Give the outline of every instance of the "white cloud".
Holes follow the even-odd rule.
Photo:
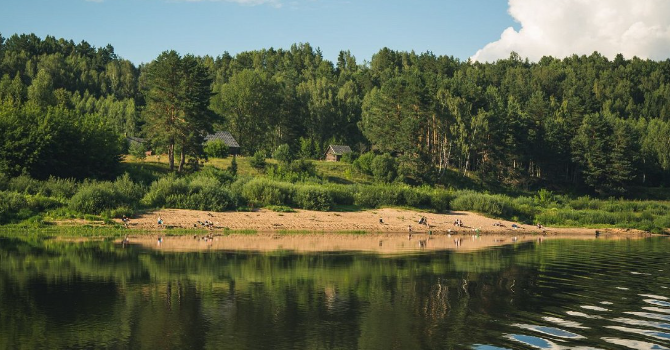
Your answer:
[[[537,61],[543,56],[551,56],[562,58],[573,54],[588,55],[596,51],[612,59],[616,54],[621,53],[627,58],[635,56],[657,60],[661,60],[670,57],[670,1],[666,0],[509,0],[509,14],[522,25],[518,32],[512,26],[503,32],[499,40],[488,44],[471,57],[474,61],[492,61],[509,57],[510,51],[515,51],[522,57]]]

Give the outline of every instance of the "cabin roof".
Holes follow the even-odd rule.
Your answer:
[[[239,145],[232,135],[227,131],[219,131],[215,133],[205,136],[205,143],[215,140],[220,140],[224,142],[228,147],[234,147],[239,148],[240,146]]]
[[[342,155],[346,153],[351,153],[352,151],[350,147],[346,145],[329,145],[329,149],[333,151],[331,152],[337,155]]]

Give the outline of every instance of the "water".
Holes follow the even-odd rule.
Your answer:
[[[74,243],[0,238],[0,349],[408,349],[668,349],[670,345],[670,240],[662,238],[609,241],[552,241],[519,244],[472,252],[443,251],[390,256],[356,253],[321,253],[317,254],[217,252],[173,253],[103,242]]]

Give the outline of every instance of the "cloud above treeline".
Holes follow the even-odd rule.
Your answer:
[[[596,51],[611,59],[619,52],[627,58],[636,57],[662,60],[670,57],[670,1],[664,0],[509,0],[509,14],[522,25],[519,31],[511,27],[503,31],[499,40],[488,44],[471,57],[474,61],[490,62],[509,57],[511,51],[517,52],[521,57],[536,61],[545,55],[561,58],[575,54],[588,55]]]

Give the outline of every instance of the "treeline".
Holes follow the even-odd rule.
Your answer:
[[[382,49],[368,62],[358,62],[347,50],[340,53],[336,62],[325,60],[320,51],[307,44],[294,45],[289,49],[270,49],[208,57],[180,56],[173,52],[163,53],[155,62],[138,67],[116,56],[112,47],[94,48],[87,44],[48,37],[42,40],[34,35],[14,35],[0,41],[0,97],[4,112],[0,120],[1,129],[7,116],[21,114],[28,104],[42,109],[44,116],[50,110],[71,111],[81,118],[94,119],[116,136],[148,136],[160,150],[179,155],[180,169],[191,159],[202,157],[201,133],[214,129],[229,130],[242,146],[242,153],[250,155],[259,151],[268,155],[286,143],[294,154],[320,158],[327,144],[347,144],[360,153],[371,151],[393,155],[398,164],[398,177],[414,183],[444,183],[448,169],[455,169],[464,175],[475,171],[483,181],[522,187],[575,187],[605,195],[618,195],[635,185],[656,186],[669,184],[670,175],[670,61],[657,62],[635,58],[627,60],[620,55],[611,61],[597,53],[560,59],[546,57],[533,64],[515,54],[494,63],[463,62],[452,57]],[[187,123],[174,128],[177,142],[160,132],[169,120],[158,121],[156,91],[160,91],[160,75],[171,57],[181,65],[177,70],[200,86],[206,82],[211,89],[195,93],[183,84],[174,88],[174,96],[191,96],[172,109],[186,116]],[[13,175],[20,171],[45,178],[50,174],[19,167],[28,155],[15,144],[21,141],[3,128],[1,144],[13,146],[0,149],[0,170]],[[201,110],[203,94],[208,94],[208,111]]]

